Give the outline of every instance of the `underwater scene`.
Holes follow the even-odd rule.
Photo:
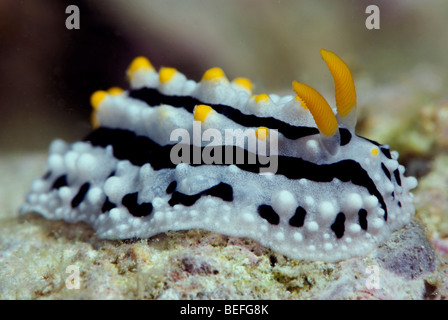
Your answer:
[[[17,1],[7,0],[0,3],[0,300],[106,300],[184,300],[170,309],[172,315],[216,316],[223,315],[280,315],[281,307],[269,300],[447,300],[448,294],[448,77],[447,2],[432,0],[427,1],[235,0],[175,0]],[[189,303],[185,300],[247,300],[236,305]]]

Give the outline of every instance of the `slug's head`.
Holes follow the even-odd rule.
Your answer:
[[[320,139],[322,147],[331,155],[336,155],[334,159],[347,159],[366,172],[363,182],[369,191],[375,193],[380,203],[379,213],[390,226],[401,226],[407,223],[414,211],[410,190],[417,186],[417,180],[413,177],[404,177],[405,168],[398,163],[398,152],[391,152],[388,146],[354,135],[356,120],[356,94],[353,77],[346,64],[332,52],[322,49],[321,54],[329,69],[334,79],[336,107],[336,115],[323,96],[307,85],[294,81],[293,88],[302,104],[309,110],[320,132]],[[337,155],[338,151],[341,145],[341,133],[348,130],[351,134],[351,148],[345,148],[343,155]],[[375,229],[375,223],[371,224]],[[376,214],[371,212],[370,216]],[[377,222],[376,227],[380,228]]]
[[[293,82],[293,89],[296,93],[298,99],[309,109],[320,132],[323,144],[329,152],[333,154],[338,150],[331,145],[338,145],[340,139],[338,127],[341,125],[353,132],[356,124],[356,94],[353,77],[347,65],[334,53],[321,48],[321,56],[326,63],[334,79],[337,112],[336,116],[328,103],[322,95],[314,89],[307,85],[296,81]]]

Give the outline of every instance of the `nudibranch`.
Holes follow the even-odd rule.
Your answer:
[[[107,239],[146,238],[171,230],[203,229],[231,236],[248,237],[290,258],[333,262],[369,254],[395,231],[407,225],[414,213],[412,189],[418,185],[415,177],[404,177],[405,168],[397,162],[398,153],[383,144],[355,135],[356,115],[356,95],[353,77],[347,65],[334,53],[322,49],[321,54],[334,79],[336,108],[330,107],[325,98],[310,86],[294,81],[292,85],[295,95],[253,94],[253,83],[244,77],[230,81],[219,67],[207,70],[199,82],[191,80],[174,68],[162,67],[158,72],[145,57],[137,57],[128,68],[129,91],[114,87],[106,91],[97,91],[91,97],[93,131],[84,140],[68,144],[60,140],[51,142],[45,174],[34,181],[20,213],[36,212],[49,219],[60,219],[73,223],[82,221],[92,226],[98,237]]]

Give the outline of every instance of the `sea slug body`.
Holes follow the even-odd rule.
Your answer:
[[[207,70],[199,82],[188,79],[174,68],[161,68],[158,72],[145,57],[137,57],[127,70],[131,88],[126,91],[115,87],[105,91],[97,91],[91,97],[93,131],[84,140],[68,144],[58,139],[51,143],[45,174],[34,181],[20,212],[36,212],[49,219],[61,219],[72,223],[82,221],[90,224],[100,238],[146,238],[170,230],[203,229],[228,235],[252,238],[265,246],[294,259],[319,260],[332,262],[358,256],[365,256],[390,237],[391,233],[407,225],[414,213],[412,189],[418,184],[416,178],[404,176],[405,168],[398,163],[398,154],[387,146],[356,135],[356,96],[353,78],[346,64],[334,53],[322,49],[321,54],[333,77],[335,86],[336,108],[332,108],[316,90],[302,83],[293,81],[294,95],[281,97],[274,94],[252,94],[253,86],[249,79],[239,78],[229,81],[221,68]]]

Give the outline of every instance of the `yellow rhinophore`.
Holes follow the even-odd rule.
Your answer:
[[[198,105],[195,107],[194,114],[194,120],[204,122],[208,114],[213,110],[210,106],[206,105]]]
[[[169,82],[178,71],[174,68],[166,67],[164,67],[159,70],[159,79],[160,83],[164,83]]]
[[[233,82],[239,86],[247,90],[251,93],[253,89],[253,86],[250,80],[246,78],[239,77],[234,79]]]
[[[203,75],[201,80],[210,81],[215,81],[225,79],[227,79],[226,76],[221,68],[215,67],[214,68],[208,69]]]
[[[300,100],[304,103],[311,113],[318,128],[320,132],[326,136],[333,136],[336,132],[338,128],[338,124],[335,116],[331,108],[323,96],[318,92],[314,89],[304,84],[300,83],[296,81],[293,81],[293,89],[296,93]]]
[[[108,89],[107,93],[111,95],[118,95],[122,94],[124,90],[122,88],[116,87],[112,87]]]
[[[93,108],[93,109],[97,110],[101,102],[106,98],[108,94],[107,92],[102,90],[97,90],[99,91],[96,91],[91,95],[90,102]]]
[[[143,70],[150,71],[155,71],[155,69],[147,58],[142,56],[138,56],[140,57],[137,57],[133,60],[128,68],[127,73],[128,78],[130,79],[133,77],[134,73],[141,69]]]
[[[338,114],[338,115],[342,117],[346,117],[356,106],[356,94],[354,82],[352,75],[348,67],[337,55],[332,52],[322,49],[321,50],[321,55],[323,59],[326,63],[334,79],[335,89],[335,96]]]
[[[255,101],[256,103],[265,102],[265,103],[269,102],[270,99],[268,94],[260,94],[255,96]]]
[[[307,110],[308,110],[308,108],[303,100],[298,96],[297,97],[296,95],[295,100],[299,102],[301,106],[302,107]]]
[[[257,139],[261,140],[265,140],[268,135],[269,131],[269,129],[265,127],[260,127],[256,129],[255,134],[257,138]]]

